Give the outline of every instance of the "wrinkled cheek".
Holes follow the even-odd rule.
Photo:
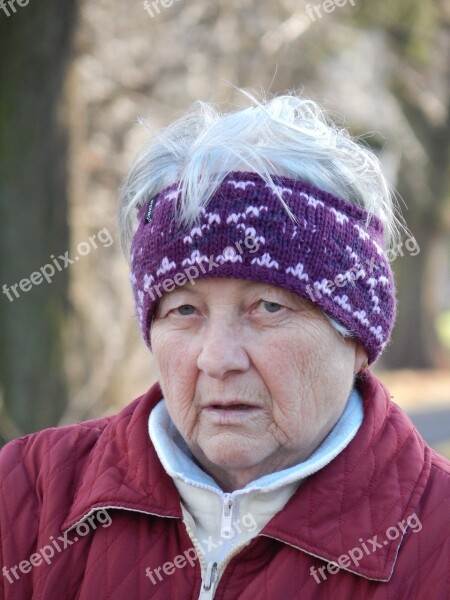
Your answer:
[[[178,356],[177,350],[169,347],[163,351],[155,354],[156,367],[160,382],[166,394],[174,398],[185,396],[193,393],[192,389],[195,383],[195,369],[189,367],[188,361],[182,356]]]
[[[283,447],[288,447],[292,444],[290,437],[284,429],[285,429],[275,422],[272,422],[267,429],[268,434],[273,440],[276,445]]]
[[[194,398],[194,388],[188,379],[170,370],[165,378],[164,390],[166,402],[172,413],[177,419],[186,418],[191,411]]]
[[[170,396],[166,401],[169,413],[177,429],[185,441],[189,444],[193,438],[198,427],[198,419],[196,411],[193,406],[192,401],[190,397],[180,396],[176,397]]]

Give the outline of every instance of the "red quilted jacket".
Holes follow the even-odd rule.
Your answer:
[[[157,384],[115,416],[61,428],[46,430],[9,443],[0,453],[0,567],[0,598],[7,600],[136,600],[144,599],[183,600],[199,598],[202,585],[200,567],[182,519],[178,493],[170,477],[164,472],[149,438],[147,426],[149,412],[162,395]],[[404,413],[392,401],[383,386],[370,373],[360,387],[364,399],[365,420],[353,441],[330,464],[304,482],[287,504],[244,549],[231,559],[214,593],[215,600],[342,599],[363,600],[444,600],[450,598],[450,467],[447,461],[429,449]]]

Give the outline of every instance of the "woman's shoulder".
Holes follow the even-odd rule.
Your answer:
[[[57,468],[67,462],[76,463],[86,458],[97,443],[106,429],[126,428],[139,409],[143,395],[128,404],[118,413],[73,424],[49,428],[9,441],[0,451],[0,489],[6,478],[10,477],[13,470],[21,467],[36,472],[42,471],[43,466]]]
[[[0,451],[0,498],[6,494],[25,492],[31,488],[39,488],[39,484],[45,484],[52,474],[78,470],[81,464],[89,455],[111,418],[111,416],[70,425],[50,428],[15,439],[6,444]]]
[[[430,458],[430,470],[427,487],[427,498],[434,497],[441,498],[446,506],[446,511],[450,510],[450,461],[445,457],[439,454],[434,450],[428,447],[427,448]]]
[[[31,489],[38,496],[56,487],[66,487],[67,491],[79,482],[87,464],[103,453],[111,441],[128,437],[129,433],[128,429],[136,419],[143,419],[148,412],[145,394],[131,402],[116,414],[69,425],[49,428],[10,441],[0,451],[0,505],[5,496],[31,493]],[[121,446],[127,446],[124,441]]]

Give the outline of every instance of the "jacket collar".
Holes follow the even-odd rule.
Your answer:
[[[328,562],[334,562],[358,547],[364,555],[358,565],[342,562],[343,568],[370,579],[389,581],[404,534],[398,524],[413,514],[427,481],[430,468],[429,452],[407,416],[392,402],[386,389],[368,370],[359,385],[364,405],[364,420],[354,439],[333,461],[305,482],[284,507],[264,528],[260,534],[280,541]],[[115,416],[100,421],[104,429],[86,452],[90,454],[67,517],[62,526],[61,531],[70,530],[99,508],[117,508],[176,518],[182,518],[179,496],[173,481],[164,470],[149,439],[147,427],[150,412],[163,396],[156,383],[146,394],[136,400]]]
[[[388,391],[368,370],[358,386],[363,396],[364,421],[350,445],[327,466],[305,482],[284,508],[266,525],[261,534],[284,542],[328,562],[338,563],[340,557],[347,556],[349,560],[341,559],[342,568],[372,580],[388,581],[391,577],[404,535],[401,524],[414,514],[430,472],[430,452],[409,419],[390,399]],[[360,560],[351,561],[351,556],[357,557],[361,554]]]

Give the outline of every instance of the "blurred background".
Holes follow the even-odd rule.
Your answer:
[[[309,3],[298,0],[131,0],[0,0],[0,349],[0,444],[31,431],[112,413],[146,391],[155,379],[151,355],[139,337],[128,277],[127,261],[121,253],[116,217],[120,185],[134,155],[150,133],[137,122],[142,115],[152,129],[162,127],[183,113],[197,99],[216,102],[225,107],[248,104],[235,87],[242,87],[256,95],[296,89],[322,104],[344,126],[371,146],[381,159],[386,175],[403,199],[402,211],[410,232],[392,254],[398,289],[399,311],[392,342],[375,369],[397,402],[406,409],[430,444],[450,458],[450,2],[446,0],[313,0]]]

